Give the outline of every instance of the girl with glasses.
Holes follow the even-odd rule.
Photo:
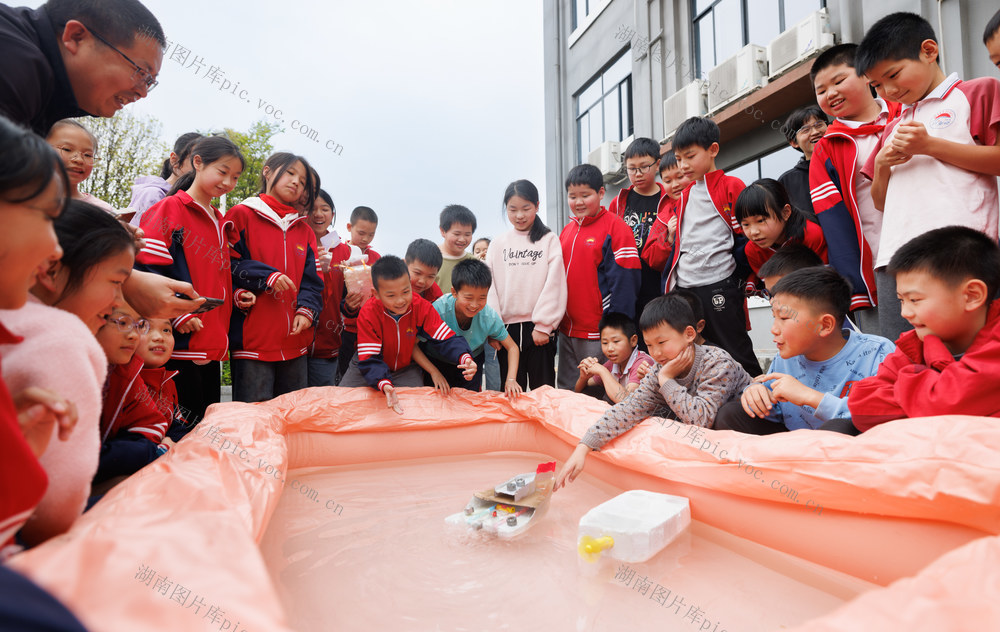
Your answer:
[[[116,211],[111,205],[88,193],[80,191],[79,186],[90,177],[93,170],[98,143],[93,134],[83,125],[73,119],[63,119],[53,125],[46,139],[61,158],[66,168],[70,184],[69,197],[89,203],[115,215]]]

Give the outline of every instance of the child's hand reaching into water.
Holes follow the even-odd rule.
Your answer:
[[[587,455],[592,449],[588,446],[582,443],[577,445],[574,451],[563,466],[559,471],[555,479],[553,491],[555,491],[574,481],[584,468]]]
[[[399,401],[398,395],[393,386],[389,385],[389,386],[384,387],[383,391],[386,397],[387,405],[390,408],[399,415],[403,415],[403,409]]]

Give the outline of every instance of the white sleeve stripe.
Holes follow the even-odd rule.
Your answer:
[[[840,193],[836,190],[834,190],[823,194],[812,194],[811,198],[814,204],[815,203],[835,195],[837,195]]]
[[[147,244],[142,250],[142,252],[148,254],[152,255],[161,256],[172,259],[172,256],[169,251],[164,248],[155,245]]]
[[[833,192],[837,191],[836,186],[832,183],[826,183],[828,184],[821,185],[811,189],[810,193],[811,197],[815,198]]]
[[[451,331],[446,323],[442,323],[431,337],[438,340],[443,340],[447,338],[447,334]]]

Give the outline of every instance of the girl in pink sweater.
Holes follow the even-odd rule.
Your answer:
[[[18,310],[0,310],[0,321],[14,334],[23,338],[19,344],[1,345],[3,378],[13,392],[30,387],[39,387],[56,391],[75,404],[78,412],[78,422],[66,441],[52,441],[40,460],[49,479],[48,490],[21,532],[24,542],[34,545],[67,531],[84,508],[97,467],[100,445],[98,428],[101,408],[101,395],[107,369],[107,360],[94,335],[114,308],[122,304],[122,286],[130,274],[135,254],[133,239],[126,229],[111,215],[87,203],[73,200],[55,221],[55,230],[63,255],[36,273],[29,302]]]
[[[528,180],[518,180],[508,185],[503,200],[507,215],[514,229],[496,238],[487,251],[486,262],[493,275],[493,283],[488,294],[488,304],[499,313],[512,339],[521,351],[516,382],[525,390],[545,385],[555,386],[554,360],[557,349],[553,334],[561,321],[566,308],[567,292],[565,271],[559,239],[537,216],[539,200],[537,188]],[[498,355],[501,376],[507,373],[506,355]]]
[[[24,307],[36,269],[50,258],[60,256],[61,252],[53,227],[53,219],[62,212],[69,183],[58,156],[41,138],[12,124],[0,115],[0,223],[4,229],[0,234],[0,310],[14,310]],[[71,432],[76,419],[72,406],[53,391],[36,388],[23,389],[17,384],[10,390],[4,381],[0,379],[0,561],[14,548],[7,547],[41,500],[47,487],[47,478],[38,458],[47,448],[54,433],[65,439]],[[0,318],[0,344],[12,348],[20,340],[6,328],[11,325],[7,318]]]

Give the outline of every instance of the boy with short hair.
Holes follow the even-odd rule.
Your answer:
[[[793,206],[802,212],[809,221],[818,222],[811,200],[809,178],[810,163],[815,144],[823,137],[830,121],[818,105],[809,105],[797,109],[790,114],[782,128],[790,146],[801,152],[803,156],[793,167],[778,177],[778,181],[783,185]]]
[[[374,296],[363,305],[357,318],[358,336],[358,349],[341,381],[340,386],[351,387],[367,385],[384,393],[389,407],[401,415],[402,411],[395,386],[424,386],[420,367],[411,362],[418,335],[426,339],[429,345],[461,368],[466,380],[471,380],[478,370],[467,343],[443,322],[429,302],[412,294],[408,272],[405,263],[397,257],[389,255],[379,259],[371,268]]]
[[[569,205],[572,216],[560,235],[568,291],[566,311],[559,328],[557,387],[565,389],[574,389],[579,363],[586,357],[597,356],[601,353],[599,324],[604,312],[616,311],[633,318],[640,277],[640,262],[632,231],[621,218],[607,211],[600,203],[605,193],[602,174],[598,168],[588,163],[571,168],[565,182]]]
[[[915,327],[898,338],[896,351],[886,358],[875,376],[859,382],[850,392],[848,403],[855,428],[863,432],[888,421],[905,418],[953,414],[999,417],[1000,413],[997,380],[1000,364],[997,353],[1000,348],[1000,301],[994,298],[1000,288],[1000,250],[992,239],[971,228],[951,226],[929,231],[904,245],[893,256],[887,269],[895,278],[897,291],[901,298],[903,317]]]
[[[420,238],[410,243],[405,254],[404,259],[408,269],[412,290],[416,294],[432,303],[444,294],[435,281],[437,275],[443,262],[443,258],[439,247],[429,240]]]
[[[349,292],[344,282],[344,272],[341,266],[367,256],[366,264],[371,266],[380,259],[380,254],[370,247],[377,231],[378,217],[374,210],[366,206],[358,206],[352,212],[347,227],[350,238],[347,242],[343,242],[331,250],[331,273],[337,275],[334,284],[342,287],[340,302],[343,327],[338,355],[338,365],[335,383],[339,384],[340,378],[345,374],[357,348],[357,330],[356,321],[360,308],[370,297],[358,292]]]
[[[763,282],[767,291],[770,292],[774,287],[784,276],[800,269],[824,265],[823,261],[815,251],[803,244],[790,244],[780,249],[761,266],[758,275]]]
[[[988,23],[984,32],[983,41],[992,62],[1000,70],[1000,10],[998,10]]]
[[[638,389],[623,401],[608,409],[588,431],[556,477],[556,489],[575,479],[583,469],[587,454],[627,431],[650,416],[662,416],[700,427],[711,428],[720,407],[737,396],[751,381],[750,375],[725,351],[717,347],[703,347],[693,343],[696,336],[694,315],[686,302],[678,296],[663,296],[649,302],[640,319],[640,326],[651,356],[657,363],[642,381]]]
[[[873,178],[871,189],[876,208],[884,209],[883,229],[875,262],[879,296],[894,308],[893,319],[887,322],[888,313],[880,313],[881,335],[894,338],[911,326],[900,316],[894,281],[884,268],[902,245],[931,229],[955,224],[978,229],[993,239],[997,238],[1000,212],[996,177],[1000,176],[1000,80],[990,77],[962,82],[954,72],[946,78],[938,63],[938,45],[931,25],[917,14],[896,12],[876,22],[859,45],[856,58],[857,71],[867,77],[872,87],[904,105],[902,115],[885,127],[876,152],[869,157],[863,172]]]
[[[452,287],[451,276],[452,270],[459,261],[474,258],[472,254],[465,251],[472,241],[472,237],[477,227],[476,217],[467,207],[460,205],[449,205],[444,208],[440,215],[439,226],[443,241],[439,246],[443,259],[435,280],[443,293],[449,293]]]
[[[638,348],[638,338],[634,321],[619,313],[611,312],[604,315],[599,326],[600,330],[602,351],[607,360],[603,365],[597,358],[591,357],[585,358],[579,365],[580,375],[574,390],[579,393],[589,386],[603,386],[605,393],[604,399],[613,405],[621,401],[638,388],[642,378],[637,371],[644,363],[651,368],[654,363],[652,358]]]
[[[747,318],[744,282],[751,272],[744,251],[747,240],[733,213],[733,205],[745,184],[737,178],[727,175],[714,164],[719,151],[719,128],[710,118],[692,117],[681,124],[674,137],[673,148],[682,172],[695,182],[683,192],[677,206],[677,226],[671,261],[665,275],[665,290],[681,287],[694,291],[707,309],[705,336],[716,342],[744,367],[750,375],[759,375],[761,371],[747,331]]]
[[[850,418],[847,395],[857,382],[875,374],[881,361],[895,349],[892,342],[882,337],[855,332],[844,327],[850,302],[851,287],[847,281],[832,268],[821,266],[797,270],[784,276],[772,289],[772,312],[775,319],[771,329],[779,352],[768,374],[760,376],[742,392],[740,401],[723,406],[716,419],[716,428],[761,435],[800,429],[823,429],[828,422],[835,426]]]
[[[704,338],[703,333],[706,323],[704,315],[704,308],[697,294],[688,289],[680,288],[676,288],[666,295],[668,296],[678,296],[686,301],[694,314],[696,335],[695,344],[706,346],[704,345],[718,346]]]
[[[460,261],[452,271],[452,289],[450,294],[442,296],[433,303],[434,308],[448,327],[467,341],[477,366],[483,367],[487,344],[490,339],[499,341],[507,353],[508,369],[504,390],[510,400],[514,400],[522,391],[516,380],[519,357],[519,350],[510,337],[498,313],[487,305],[487,297],[492,281],[492,275],[486,264],[477,259]],[[482,386],[482,369],[469,381],[437,350],[427,346],[425,350],[428,357],[450,386],[479,391]]]
[[[666,187],[655,180],[660,161],[660,144],[652,138],[639,137],[628,145],[622,156],[630,183],[629,187],[623,188],[608,206],[608,211],[622,219],[632,229],[636,250],[641,254],[647,242],[650,230],[657,216],[657,212],[661,199],[667,196]],[[660,284],[660,272],[640,260],[641,269],[639,286],[634,312],[636,322],[647,302],[662,295]]]
[[[676,206],[683,190],[692,183],[681,171],[673,152],[669,151],[661,157],[659,166],[661,180],[666,190],[666,195],[660,200],[655,221],[650,228],[648,239],[640,254],[642,261],[661,275],[661,288],[663,271],[671,257],[677,223]]]
[[[814,145],[810,168],[810,191],[813,207],[826,239],[830,264],[852,284],[851,310],[861,329],[867,333],[878,333],[880,329],[874,263],[878,250],[883,218],[871,198],[871,181],[862,175],[861,169],[876,146],[886,123],[898,115],[900,105],[873,97],[867,83],[854,69],[857,44],[841,44],[824,51],[813,63],[810,74],[819,106],[825,114],[835,119],[828,127],[825,135]]]

